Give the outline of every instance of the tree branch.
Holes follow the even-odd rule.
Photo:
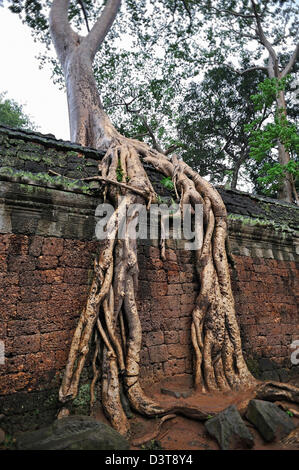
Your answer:
[[[50,31],[54,45],[60,60],[61,64],[64,64],[66,56],[68,52],[75,44],[74,39],[79,36],[72,29],[69,23],[68,16],[69,0],[53,0],[51,8],[49,17]]]
[[[164,155],[166,155],[166,156],[173,152],[182,146],[178,144],[173,144],[164,151]]]
[[[288,63],[280,75],[281,78],[285,77],[292,69],[296,62],[299,51],[299,45],[298,43]]]
[[[76,179],[77,181],[88,182],[97,181],[101,182],[105,184],[110,184],[115,185],[122,188],[127,189],[136,193],[144,197],[145,197],[145,191],[130,185],[98,175],[93,176],[84,178]],[[67,177],[60,174],[52,170],[49,170],[48,173],[59,177],[71,180],[74,180],[74,178]]]
[[[112,25],[119,10],[121,4],[121,0],[108,0],[101,14],[92,28],[88,35],[84,38],[84,42],[89,50],[90,54],[91,60],[93,60],[96,53],[103,42]]]
[[[257,26],[257,33],[260,40],[260,41],[268,51],[273,63],[274,69],[276,72],[276,76],[278,76],[279,75],[278,62],[277,56],[271,44],[266,37],[257,11],[257,7],[254,1],[255,0],[251,0],[251,2],[256,22]]]
[[[146,129],[148,134],[152,140],[153,145],[154,149],[158,151],[160,153],[164,154],[164,152],[160,146],[157,140],[151,127],[148,123],[144,115],[139,112],[141,111],[129,109],[129,105],[135,100],[135,98],[129,103],[124,103],[126,110],[130,113],[134,113],[142,121],[144,126]]]
[[[240,75],[244,75],[244,74],[252,71],[259,70],[267,71],[267,67],[263,66],[253,66],[243,70],[242,71],[235,69],[231,66],[227,64],[224,64],[226,67],[230,69],[234,72]]]
[[[140,139],[144,137],[149,136],[148,132],[144,133],[137,134],[133,136],[132,135],[132,139]]]
[[[242,14],[233,10],[221,9],[219,9],[215,7],[211,6],[210,8],[211,8],[218,12],[219,13],[223,13],[235,16],[235,17],[239,17],[245,19],[253,19],[254,17],[254,15],[248,15]]]
[[[191,27],[192,23],[192,15],[187,2],[186,0],[182,0],[183,5],[185,9],[186,10],[189,17],[190,25]]]
[[[83,0],[78,0],[78,2],[81,7],[83,14],[86,26],[88,32],[90,32],[90,30],[89,26],[87,13],[84,2]]]

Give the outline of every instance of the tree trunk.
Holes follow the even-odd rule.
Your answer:
[[[239,173],[241,165],[243,161],[243,159],[239,159],[236,163],[233,169],[233,174],[231,183],[230,188],[232,189],[236,189],[237,186]]]
[[[93,147],[98,149],[107,150],[113,138],[117,137],[117,132],[113,126],[109,118],[104,111],[95,80],[92,68],[92,63],[85,51],[78,47],[66,59],[66,64],[64,68],[69,114],[71,140],[85,146]]]
[[[293,192],[292,175],[288,172],[283,180],[282,186],[279,192],[278,199],[291,203],[293,202]],[[284,144],[278,140],[278,157],[280,165],[285,165],[289,163],[290,159],[289,153],[286,149]],[[278,113],[282,112],[285,117],[287,115],[285,99],[284,91],[280,90],[277,97],[277,111]]]

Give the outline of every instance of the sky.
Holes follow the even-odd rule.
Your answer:
[[[38,131],[46,134],[49,133],[54,134],[58,139],[69,140],[69,131],[67,102],[65,92],[59,89],[58,85],[54,85],[51,79],[51,72],[49,68],[39,69],[39,63],[36,57],[39,52],[39,47],[37,43],[34,43],[29,27],[23,24],[18,15],[11,13],[7,7],[0,7],[0,62],[1,66],[0,79],[0,93],[7,91],[7,98],[14,99],[18,104],[23,105],[24,111],[38,127]]]

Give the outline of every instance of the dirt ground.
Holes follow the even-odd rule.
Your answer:
[[[234,403],[241,414],[244,421],[254,438],[255,445],[252,450],[299,450],[299,418],[295,417],[292,418],[296,427],[296,434],[295,443],[286,445],[280,442],[266,443],[251,423],[246,420],[244,416],[249,400],[253,398],[253,391],[235,393],[231,392],[227,393],[207,394],[197,393],[193,391],[191,380],[186,376],[178,376],[171,378],[167,378],[161,383],[144,386],[145,393],[166,408],[181,405],[195,406],[211,416],[220,412]],[[206,450],[219,450],[220,448],[216,440],[210,436],[206,430],[204,422],[183,416],[177,415],[166,421],[160,427],[161,418],[146,418],[135,413],[130,420],[131,430],[130,442],[132,450],[155,450],[176,451],[187,450],[191,451]],[[99,407],[92,414],[97,420],[110,424]],[[161,392],[162,387],[172,392],[184,392],[189,396],[177,398]],[[287,406],[299,412],[299,405],[289,404]],[[299,386],[299,378],[292,384]],[[0,444],[0,450],[8,448],[4,446]]]
[[[157,436],[153,438],[150,437],[157,428],[160,420],[159,418],[147,419],[136,415],[131,420],[131,450],[147,449],[176,450],[219,450],[220,448],[216,440],[209,436],[206,430],[203,422],[181,416],[176,416],[172,419],[165,421],[162,425]],[[201,410],[216,414],[232,404],[236,405],[241,414],[245,411],[249,400],[254,397],[250,391],[245,393],[209,394],[206,395],[193,393],[187,398],[177,398],[167,395],[161,393],[161,387],[166,387],[171,390],[176,391],[191,391],[193,385],[184,377],[176,377],[165,381],[164,383],[155,384],[144,388],[146,393],[163,406],[167,407],[172,405],[181,404],[195,405],[201,408]],[[254,438],[255,444],[252,450],[299,450],[298,446],[285,445],[279,442],[266,443],[255,428],[243,416],[244,422],[248,427]],[[145,442],[135,446],[133,441],[140,440],[144,437]],[[299,418],[293,418],[295,425],[299,428]],[[299,410],[299,406],[291,405],[291,408]]]

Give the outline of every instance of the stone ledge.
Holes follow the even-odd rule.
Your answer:
[[[29,234],[88,240],[93,239],[95,226],[97,220],[94,215],[97,206],[102,200],[87,195],[30,185],[24,185],[17,183],[5,182],[1,184],[0,193],[0,233],[10,233]]]
[[[38,132],[9,127],[1,124],[0,127],[0,134],[14,139],[27,141],[39,143],[44,145],[48,147],[55,148],[62,150],[73,151],[82,153],[87,156],[94,159],[99,160],[103,157],[104,153],[90,147],[85,147],[70,141],[66,141],[58,139],[52,134],[43,134]]]
[[[23,184],[15,181],[2,181],[0,191],[0,233],[9,233],[32,234],[69,238],[78,238],[84,240],[93,238],[96,223],[95,212],[97,205],[102,201],[97,193],[89,194],[81,190],[79,186],[68,190],[55,187],[46,187],[37,182]],[[249,218],[237,219],[229,217],[229,235],[231,252],[236,255],[251,256],[255,258],[266,258],[290,261],[298,260],[299,250],[299,239],[297,233],[289,227],[281,227],[272,223],[253,219],[251,224],[247,224]],[[186,249],[186,241],[182,239],[175,240],[171,238],[165,242],[168,249],[177,249],[182,250]],[[159,239],[155,240],[140,240],[141,245],[159,246]]]

